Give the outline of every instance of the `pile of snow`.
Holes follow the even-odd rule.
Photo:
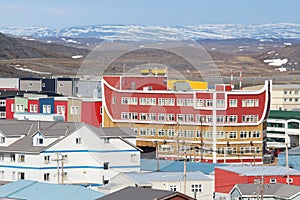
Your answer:
[[[70,57],[73,59],[80,59],[84,57],[81,55],[76,55],[74,56]]]
[[[48,72],[42,72],[29,69],[20,67],[16,67],[20,65],[14,65],[16,66],[15,69],[27,72],[29,72],[37,74],[52,74]]]
[[[284,43],[284,45],[289,46],[293,45],[290,43]]]
[[[288,59],[287,58],[281,59],[279,58],[275,58],[277,59],[267,59],[263,61],[266,63],[268,63],[268,65],[275,66],[282,66],[282,65],[287,63],[288,61]]]

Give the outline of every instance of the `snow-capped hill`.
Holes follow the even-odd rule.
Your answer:
[[[241,38],[264,39],[268,38],[285,39],[300,39],[300,24],[279,23],[277,24],[249,25],[229,24],[218,24],[214,25],[212,24],[202,25],[180,26],[149,26],[127,25],[100,25],[82,26],[58,29],[38,27],[7,27],[9,28],[0,27],[0,32],[17,36],[27,36],[39,38],[56,37],[71,37],[82,38],[93,37],[110,40],[140,41],[143,40],[158,40],[156,41],[173,40],[200,39],[230,39]]]

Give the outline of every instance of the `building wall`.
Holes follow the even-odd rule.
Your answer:
[[[87,101],[82,101],[81,117],[81,121],[94,126],[99,127],[101,127],[100,126],[102,122],[102,116],[101,112],[102,106],[102,102],[100,101],[91,102]]]
[[[68,122],[81,122],[82,104],[82,103],[80,99],[76,99],[70,98],[68,100]]]
[[[56,100],[55,98],[54,103],[54,113],[61,114],[64,116],[64,121],[68,121],[68,102],[67,98],[66,100]],[[58,106],[64,106],[65,112],[63,113],[58,113]]]
[[[42,80],[40,79],[22,79],[18,80],[20,81],[20,86],[19,84],[20,91],[35,91],[39,92],[42,91]]]
[[[78,84],[78,91],[77,96],[80,97],[101,97],[101,84],[100,80],[96,81],[88,80],[79,80],[77,86]]]
[[[15,97],[15,107],[14,105],[15,112],[27,112],[28,110],[28,100],[27,98],[19,97]]]
[[[51,114],[49,113],[53,114],[54,112],[54,98],[40,98],[39,101],[39,109],[41,113],[46,113]],[[46,108],[45,110],[45,106],[48,108]],[[51,106],[49,107],[48,107],[47,106]],[[48,109],[49,108],[51,109]]]
[[[13,109],[12,111],[12,107],[14,107],[15,101],[13,98],[9,98],[11,99],[6,99],[6,119],[13,119],[14,111]]]
[[[56,79],[42,79],[42,91],[45,92],[54,92],[55,94],[56,90]]]
[[[57,86],[56,90],[58,94],[61,94],[65,96],[72,96],[74,95],[73,91],[73,87],[74,87],[72,79],[57,79]]]
[[[38,107],[37,108],[37,113],[41,113],[40,112],[39,100],[35,99],[28,99],[28,112],[30,112],[34,113],[34,109],[32,112],[30,109],[31,105],[34,106]]]

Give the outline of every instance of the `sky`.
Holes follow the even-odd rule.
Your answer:
[[[255,24],[278,23],[300,23],[300,0],[84,0],[0,0],[0,27],[23,26],[21,27],[32,26],[37,26],[57,28],[69,27],[83,25],[121,24],[128,25],[153,25],[166,26],[185,25],[208,24]]]

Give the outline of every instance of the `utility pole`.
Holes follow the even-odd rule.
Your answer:
[[[157,171],[160,171],[159,161],[158,152],[158,141],[155,141],[156,147],[156,155],[157,167]]]
[[[56,157],[56,158],[52,160],[55,161],[57,164],[57,183],[60,184],[60,168],[59,163],[60,159],[59,158],[59,154],[57,153],[55,153]]]
[[[62,176],[61,175],[62,180],[61,183],[64,184],[65,175],[64,172],[64,158],[62,154],[61,162],[62,168],[62,172],[61,170]]]
[[[261,182],[261,200],[263,200],[264,196],[264,176],[262,173]]]
[[[286,143],[286,162],[287,176],[287,180],[288,184],[290,184],[289,169],[289,165],[288,150],[288,143]]]
[[[184,190],[183,194],[187,195],[186,194],[186,168],[187,162],[186,164],[187,160],[186,162],[187,158],[187,155],[185,150],[184,166]]]

